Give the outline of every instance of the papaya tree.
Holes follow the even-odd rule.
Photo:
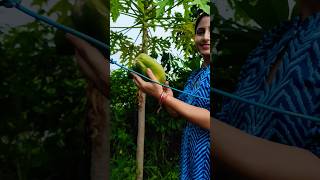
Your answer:
[[[129,27],[110,27],[113,28],[122,28],[122,31],[111,31],[111,54],[121,52],[120,63],[127,65],[131,67],[135,64],[134,60],[137,55],[142,52],[149,54],[154,58],[161,58],[162,64],[164,64],[168,74],[173,74],[170,67],[180,63],[188,66],[183,66],[180,68],[186,68],[190,67],[195,68],[200,67],[200,61],[189,61],[185,62],[181,59],[174,56],[172,52],[170,52],[170,46],[174,43],[178,50],[183,51],[185,59],[196,58],[194,55],[196,51],[192,43],[193,29],[192,8],[200,8],[209,13],[208,1],[190,0],[183,0],[179,1],[173,0],[167,0],[163,1],[157,0],[152,1],[148,0],[127,1],[121,0],[111,0],[111,19],[115,22],[121,14],[134,19],[134,25]],[[139,107],[138,110],[138,123],[137,152],[136,156],[137,162],[137,170],[136,179],[143,179],[144,144],[145,124],[145,108],[146,98],[145,94],[139,91],[138,96]],[[133,41],[133,37],[129,37],[123,32],[127,32],[137,27],[140,31],[140,33],[136,39],[142,34],[142,43],[138,45]],[[151,30],[155,30],[161,26],[166,31],[170,29],[172,33],[171,37],[164,38],[162,37],[152,36]],[[183,7],[183,12],[175,12],[174,8],[178,6]],[[168,80],[175,77],[170,75]]]

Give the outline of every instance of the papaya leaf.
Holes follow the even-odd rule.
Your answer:
[[[156,12],[156,16],[157,18],[163,16],[165,11],[165,8],[168,6],[173,6],[174,2],[173,0],[165,0],[163,1],[159,1],[157,4],[157,6],[159,6],[159,8],[157,8]]]
[[[210,14],[210,6],[208,5],[209,1],[210,0],[195,0],[191,3],[198,6],[196,7],[198,7],[204,11],[205,13]]]
[[[144,5],[143,0],[138,0],[137,2],[138,8],[141,12],[143,15],[144,13]]]
[[[111,16],[114,23],[118,18],[120,15],[120,11],[122,7],[122,6],[119,0],[111,0],[110,2],[110,6],[113,7],[109,9],[111,9]]]

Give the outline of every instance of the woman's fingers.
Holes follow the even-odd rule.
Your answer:
[[[168,95],[173,96],[173,91],[169,88],[168,88],[164,89],[164,90]]]
[[[168,90],[169,89],[165,86],[163,86],[163,89],[166,93]],[[169,86],[169,82],[167,81],[166,80],[165,85]]]
[[[145,82],[141,79],[143,78],[141,78],[137,75],[133,73],[130,73],[133,75],[133,79],[135,83],[136,83],[139,88],[141,88],[141,87],[144,83]]]
[[[157,79],[150,68],[147,68],[147,74],[151,80],[155,81],[159,81]]]
[[[167,87],[163,87],[164,91],[168,92],[172,92],[172,90],[171,89]],[[169,86],[169,82],[167,81],[166,80],[165,85]]]

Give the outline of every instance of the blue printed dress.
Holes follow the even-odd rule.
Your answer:
[[[234,93],[236,95],[249,100],[290,111],[312,116],[316,117],[320,117],[320,12],[308,17],[304,22],[298,17],[289,22],[285,22],[265,35],[263,39],[256,48],[250,54],[240,74],[239,83]],[[303,148],[309,150],[320,158],[320,122],[313,121],[273,112],[234,100],[229,100],[225,101],[221,112],[215,115],[219,119],[231,125],[248,133],[265,139],[292,146]],[[282,60],[276,71],[275,75],[271,83],[267,83],[267,77],[270,71],[271,67],[280,57]]]
[[[210,135],[209,131],[189,122],[188,121],[183,133],[181,151],[180,174],[180,179],[185,180],[210,180]],[[185,86],[184,91],[195,95],[203,97],[210,98],[210,66],[206,66],[199,69],[191,74]],[[178,98],[183,101],[187,103],[192,105],[210,110],[210,100],[198,98],[181,93]]]

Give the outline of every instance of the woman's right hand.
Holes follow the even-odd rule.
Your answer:
[[[163,86],[163,91],[169,96],[173,96],[173,92],[170,88],[164,87]],[[166,80],[165,85],[169,86],[169,82],[167,81]]]
[[[173,117],[178,117],[178,113],[173,109],[169,107],[165,106],[166,109],[169,114]],[[172,96],[173,98],[174,94],[173,96],[173,92],[170,88],[164,87],[163,86],[163,90],[167,95],[168,96]],[[166,80],[165,85],[169,86],[169,82],[167,81]]]

